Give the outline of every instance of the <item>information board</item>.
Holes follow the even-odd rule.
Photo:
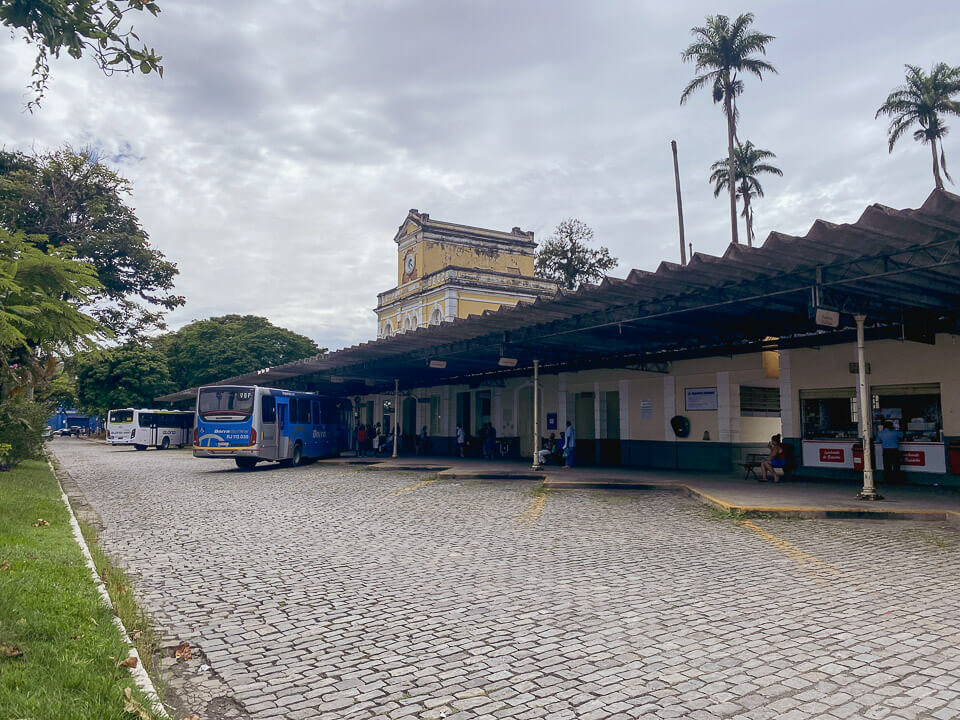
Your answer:
[[[703,387],[701,388],[687,388],[685,391],[685,411],[709,411],[718,409],[717,392],[717,387]]]

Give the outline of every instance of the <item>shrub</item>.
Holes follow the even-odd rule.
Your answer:
[[[0,446],[9,446],[9,450],[4,447],[3,461],[10,467],[15,466],[23,460],[41,457],[42,451],[42,433],[52,413],[52,408],[50,404],[31,400],[21,396],[5,399],[0,405]]]

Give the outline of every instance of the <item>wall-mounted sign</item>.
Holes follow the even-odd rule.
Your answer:
[[[653,419],[653,404],[651,399],[641,399],[640,404],[640,420],[649,420]]]
[[[704,387],[702,388],[687,388],[685,391],[685,407],[686,411],[709,411],[718,409],[717,391],[717,387]]]
[[[839,463],[841,464],[845,462],[845,452],[843,448],[828,447],[826,448],[819,448],[819,459],[821,463]]]
[[[547,413],[546,418],[547,430],[556,430],[558,426],[558,413]]]
[[[839,326],[840,316],[839,312],[820,307],[816,308],[815,317],[816,324],[822,326],[835,328]]]

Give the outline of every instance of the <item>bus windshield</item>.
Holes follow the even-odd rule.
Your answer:
[[[112,410],[109,414],[109,422],[114,423],[131,423],[133,420],[133,410]]]
[[[200,391],[198,402],[198,415],[203,418],[229,420],[239,420],[247,418],[252,414],[254,403],[254,390],[250,388],[207,388]]]

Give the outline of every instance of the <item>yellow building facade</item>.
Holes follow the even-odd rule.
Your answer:
[[[553,296],[558,290],[555,282],[534,277],[534,258],[536,246],[533,233],[514,227],[510,233],[434,220],[427,214],[412,208],[394,236],[398,251],[397,287],[378,295],[376,311],[378,322],[378,337],[383,338],[429,325],[480,314],[484,311],[533,300],[540,296]]]

